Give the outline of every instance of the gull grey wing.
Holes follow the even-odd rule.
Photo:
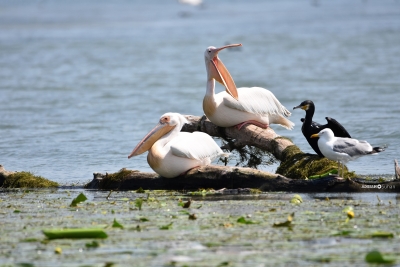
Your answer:
[[[347,154],[351,157],[355,157],[364,155],[368,154],[371,150],[371,146],[368,142],[364,141],[359,141],[355,139],[345,138],[338,138],[336,142],[334,143],[333,147],[333,151],[341,153],[345,153]]]

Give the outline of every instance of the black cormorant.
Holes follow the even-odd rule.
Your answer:
[[[334,119],[326,116],[327,124],[323,125],[313,121],[312,120],[315,110],[315,104],[310,100],[305,100],[299,105],[293,108],[294,109],[300,108],[305,110],[306,114],[305,119],[303,118],[300,120],[303,122],[302,127],[302,132],[304,136],[310,145],[313,149],[320,157],[324,157],[320,150],[318,146],[318,138],[311,138],[311,135],[318,133],[322,130],[326,128],[330,128],[333,132],[336,137],[347,137],[351,138],[350,134],[347,131],[341,124]]]

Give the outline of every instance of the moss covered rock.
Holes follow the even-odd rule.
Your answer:
[[[330,160],[326,158],[322,158],[315,154],[306,154],[302,152],[295,146],[290,146],[285,149],[284,154],[285,161],[282,161],[280,165],[277,170],[277,173],[289,178],[296,179],[305,179],[311,176],[320,175],[327,173],[334,169],[338,169],[338,163],[334,161]],[[355,176],[355,172],[349,172],[346,166],[344,168],[344,178],[351,178]]]
[[[0,173],[0,186],[4,188],[42,188],[57,187],[60,185],[56,182],[54,182],[40,176],[36,176],[29,172],[21,171],[23,172],[14,172],[10,174],[8,174]]]

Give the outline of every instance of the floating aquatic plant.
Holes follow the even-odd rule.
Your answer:
[[[70,205],[70,207],[77,207],[77,203],[78,204],[87,200],[87,197],[82,193],[80,193],[77,197],[73,199]]]
[[[292,226],[292,222],[294,217],[294,213],[293,213],[288,216],[286,221],[278,223],[274,223],[273,226],[274,227],[290,227]]]
[[[243,217],[238,218],[237,221],[238,223],[245,224],[257,224],[257,222],[251,220],[247,220],[246,218],[242,216]]]
[[[77,228],[75,229],[54,229],[44,230],[42,231],[45,236],[49,239],[58,239],[69,238],[73,239],[78,238],[107,238],[108,236],[104,231],[103,229],[89,228]]]
[[[395,262],[396,260],[395,258],[387,256],[382,255],[381,252],[377,251],[378,250],[374,250],[366,254],[365,261],[369,263],[376,263],[391,264]]]
[[[122,225],[114,218],[114,220],[112,226],[114,228],[119,228],[123,229],[125,227]]]
[[[295,204],[299,204],[303,202],[303,201],[300,195],[297,194],[296,193],[290,201],[290,203]]]

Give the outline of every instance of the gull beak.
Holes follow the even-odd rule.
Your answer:
[[[159,123],[139,142],[128,157],[128,159],[134,156],[140,155],[141,154],[149,150],[157,140],[172,130],[175,126],[171,126],[165,123]]]
[[[221,47],[216,49],[215,55],[209,63],[209,69],[211,72],[211,78],[213,78],[220,83],[225,86],[226,90],[227,93],[237,100],[238,100],[238,94],[236,86],[229,72],[222,62],[218,57],[218,52],[226,48],[241,46],[243,45],[241,44],[233,44],[224,46]]]
[[[311,134],[310,138],[318,138],[319,136],[319,134],[317,133],[312,135]]]

